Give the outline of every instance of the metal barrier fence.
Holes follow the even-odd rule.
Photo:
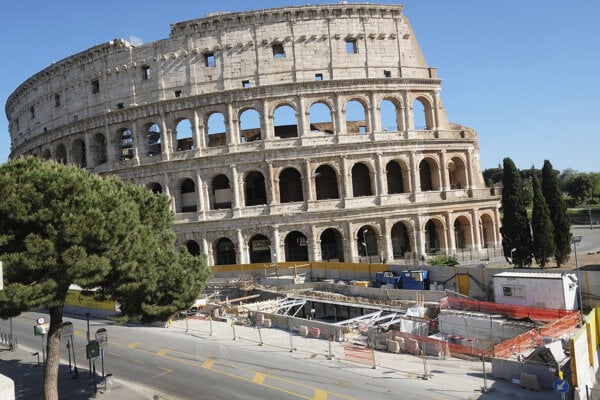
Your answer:
[[[0,332],[0,344],[8,346],[9,349],[12,350],[16,348],[18,348],[18,343],[17,338],[13,335],[9,333],[4,332]]]

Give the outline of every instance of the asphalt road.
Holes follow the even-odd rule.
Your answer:
[[[480,395],[483,378],[481,361],[426,359],[427,367],[420,357],[382,352],[377,352],[377,369],[345,361],[342,345],[334,342],[330,354],[327,341],[294,336],[291,344],[287,333],[274,329],[262,329],[260,337],[257,328],[237,327],[235,341],[232,327],[225,323],[214,322],[214,335],[210,335],[208,321],[189,321],[189,332],[184,321],[176,321],[171,328],[113,325],[105,321],[90,320],[91,337],[100,328],[107,329],[109,342],[104,359],[105,371],[136,391],[148,394],[145,398],[151,399],[157,395],[162,399],[215,399],[219,400],[256,399],[304,399],[319,400],[388,399],[399,398],[411,400],[424,399],[498,399],[508,398],[529,400],[555,398],[553,393],[534,393],[502,380],[495,381],[488,376],[488,384],[495,389],[492,395]],[[14,332],[19,338],[19,346],[41,351],[41,339],[33,335],[32,327],[40,314],[28,313],[13,319]],[[65,318],[75,325],[75,345],[78,365],[88,367],[85,357],[86,329],[86,318]],[[426,369],[434,376],[427,381],[419,378]],[[0,321],[0,331],[7,331],[8,321]],[[67,362],[66,346],[62,346],[63,363]],[[95,369],[101,374],[99,359]],[[261,337],[265,343],[259,346]]]

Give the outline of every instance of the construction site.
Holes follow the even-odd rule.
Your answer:
[[[454,267],[424,267],[420,269],[403,270],[406,266],[375,264],[325,263],[300,263],[258,264],[215,267],[204,298],[199,299],[189,318],[210,318],[242,325],[284,330],[294,334],[343,343],[349,358],[354,354],[357,362],[370,363],[367,349],[440,358],[454,357],[479,359],[484,358],[492,363],[492,376],[515,382],[531,390],[552,390],[555,380],[563,377],[575,388],[593,384],[593,374],[598,365],[595,309],[583,318],[573,295],[576,286],[571,275],[565,272],[540,274],[509,272],[501,268],[487,268],[481,265]],[[501,303],[503,295],[535,298],[536,280],[543,279],[544,288],[554,281],[560,286],[564,281],[566,305],[559,309]],[[501,294],[494,293],[494,281],[510,280],[510,287],[502,283]],[[574,370],[573,355],[575,351],[583,359]],[[547,290],[538,296],[559,297],[555,290]],[[587,345],[577,344],[583,337]]]

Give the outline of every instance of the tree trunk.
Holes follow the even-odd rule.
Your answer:
[[[47,339],[46,352],[47,354],[44,375],[43,388],[43,400],[59,400],[58,391],[58,374],[60,362],[60,349],[63,320],[63,305],[58,306],[54,306],[49,309],[50,319],[50,325],[47,334]]]

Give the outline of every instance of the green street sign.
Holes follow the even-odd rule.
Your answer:
[[[100,348],[99,343],[95,340],[91,340],[86,346],[86,353],[87,359],[91,359],[96,358],[99,356],[100,352]]]

